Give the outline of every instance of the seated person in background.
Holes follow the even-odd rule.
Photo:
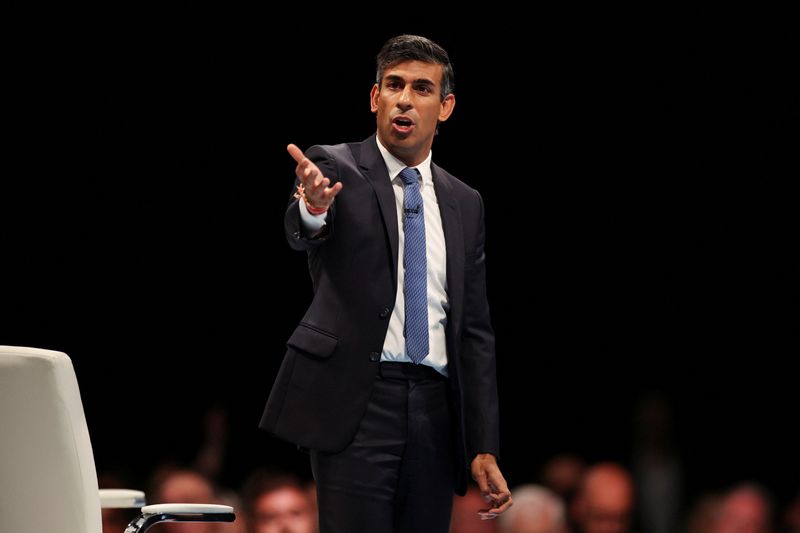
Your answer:
[[[613,463],[601,463],[590,467],[585,473],[577,490],[571,509],[571,515],[577,533],[625,533],[631,530],[631,519],[634,503],[634,485],[630,473],[620,465]]]
[[[723,498],[711,533],[772,533],[772,507],[771,500],[764,490],[755,484],[744,484],[729,491]]]
[[[164,503],[179,503],[228,504],[217,497],[211,483],[208,479],[197,472],[189,469],[169,468],[157,472],[151,483],[151,488],[147,493],[147,500],[149,504]],[[239,509],[234,505],[237,516],[234,523],[176,523],[165,523],[159,524],[153,528],[154,533],[236,533],[244,531],[244,522],[241,518]]]
[[[512,490],[514,497],[514,506],[499,517],[500,533],[567,533],[565,505],[562,500],[553,491],[541,486],[528,484],[519,486]]]
[[[317,527],[313,504],[309,499],[306,491],[297,478],[288,474],[261,470],[252,474],[245,483],[243,490],[243,509],[251,533],[316,533]]]

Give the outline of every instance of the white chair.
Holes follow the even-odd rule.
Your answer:
[[[193,522],[232,522],[236,518],[231,506],[204,504],[176,504],[144,505],[144,494],[138,491],[99,491],[93,454],[77,381],[70,358],[62,352],[22,347],[0,346],[0,533],[101,533],[101,505],[108,507],[141,507],[141,514],[130,523],[124,533],[140,533],[159,522],[170,521]]]

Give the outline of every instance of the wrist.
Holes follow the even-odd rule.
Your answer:
[[[308,200],[304,198],[304,203],[305,201],[307,211],[312,215],[317,216],[326,213],[329,207],[316,207],[311,204]]]
[[[316,216],[321,215],[327,212],[329,206],[322,207],[314,206],[309,200],[305,194],[304,188],[302,184],[297,186],[297,191],[294,195],[295,198],[300,199],[304,202],[307,210],[310,214]]]

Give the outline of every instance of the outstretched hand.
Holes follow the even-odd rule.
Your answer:
[[[312,207],[320,209],[327,209],[331,204],[336,196],[341,190],[343,186],[340,181],[330,187],[330,179],[324,176],[318,167],[304,155],[302,151],[294,144],[289,144],[286,149],[298,164],[296,168],[295,172],[303,187],[306,200]]]
[[[477,483],[484,498],[489,504],[488,508],[479,510],[478,514],[482,520],[489,520],[495,518],[512,506],[513,502],[506,482],[497,464],[496,458],[490,454],[478,454],[471,464],[472,477]]]

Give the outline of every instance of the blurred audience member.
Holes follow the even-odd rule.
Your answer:
[[[719,512],[722,499],[718,494],[710,493],[701,496],[696,500],[689,512],[686,521],[685,533],[708,533],[712,531],[716,522]]]
[[[624,533],[630,531],[631,522],[634,500],[634,487],[631,475],[620,465],[612,463],[601,463],[589,468],[582,478],[572,505],[571,512],[574,523],[579,533]]]
[[[584,460],[575,455],[566,453],[557,455],[546,461],[541,470],[540,480],[541,484],[555,493],[564,503],[567,508],[570,506],[581,478],[583,476],[586,466]]]
[[[566,533],[566,523],[565,508],[561,499],[552,491],[544,487],[530,484],[520,486],[512,490],[514,505],[505,513],[498,517],[500,533]]]
[[[157,473],[154,477],[151,488],[147,494],[148,503],[219,503],[215,497],[211,483],[203,476],[193,470],[165,468]],[[158,524],[152,528],[154,533],[215,533],[219,531],[226,531],[218,524],[209,522],[205,523],[166,523]]]
[[[252,474],[247,480],[243,489],[243,506],[250,533],[315,533],[317,529],[312,502],[308,498],[307,492],[296,477],[287,474],[261,470]]]
[[[670,403],[663,395],[653,393],[645,396],[638,403],[634,420],[635,432],[633,454],[633,471],[637,492],[637,510],[640,517],[642,529],[650,533],[674,533],[678,529],[681,513],[683,475],[681,462],[678,458],[673,440],[672,415]]]
[[[450,533],[498,533],[497,519],[489,520],[481,520],[478,514],[479,510],[485,509],[489,506],[476,485],[470,484],[468,488],[467,493],[463,496],[455,496],[453,500]]]
[[[772,507],[770,499],[764,490],[756,485],[746,484],[735,488],[725,495],[722,500],[717,518],[711,533],[772,533]]]

